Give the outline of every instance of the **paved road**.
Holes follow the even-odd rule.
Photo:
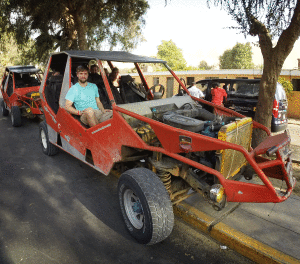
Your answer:
[[[170,237],[158,245],[148,246],[137,244],[126,231],[119,209],[116,190],[117,180],[113,177],[106,177],[62,151],[57,156],[51,157],[46,156],[42,153],[39,143],[37,122],[24,119],[23,126],[19,128],[12,128],[9,118],[0,117],[0,225],[0,263],[4,264],[19,263],[33,264],[72,263],[165,263],[251,263],[249,260],[229,249],[223,250],[218,243],[206,236],[194,230],[177,218],[175,223],[175,227]]]

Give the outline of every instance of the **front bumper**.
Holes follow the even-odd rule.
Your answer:
[[[225,180],[222,184],[224,185],[228,201],[237,202],[253,202],[262,203],[271,202],[275,203],[284,201],[289,197],[296,183],[296,181],[292,173],[292,163],[291,156],[292,152],[290,149],[290,138],[286,130],[284,133],[274,136],[270,136],[257,147],[251,151],[249,157],[246,157],[249,164],[254,170],[257,175],[263,184],[258,184],[239,182],[231,180]],[[285,188],[275,188],[269,178],[272,178],[280,180],[285,184]]]
[[[282,124],[274,124],[272,121],[271,127],[271,131],[275,133],[278,132],[282,131],[286,129],[287,129],[288,124],[287,122]]]

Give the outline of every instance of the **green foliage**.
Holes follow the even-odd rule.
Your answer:
[[[293,87],[292,83],[288,80],[284,79],[286,78],[279,77],[278,80],[279,83],[282,84],[282,85],[284,88],[287,95],[288,97],[293,90]]]
[[[9,65],[26,65],[38,63],[34,57],[34,47],[33,49],[34,42],[30,39],[26,44],[21,46],[17,44],[13,34],[9,33],[3,33],[0,40],[0,64],[3,68]]]
[[[191,66],[187,66],[187,68],[186,66],[184,70],[187,71],[194,71],[199,70],[199,67]]]
[[[199,64],[198,68],[201,70],[210,70],[214,68],[213,64],[212,66],[208,65],[208,63],[206,61],[202,60]]]
[[[251,69],[255,66],[254,65],[252,61],[252,48],[250,44],[251,43],[241,44],[243,43],[238,43],[231,49],[229,49],[224,52],[219,58],[220,64],[220,69]]]
[[[46,0],[42,1],[38,0],[5,0],[0,2],[0,13],[2,16],[0,20],[0,26],[1,30],[14,33],[18,44],[24,45],[30,38],[33,34],[35,37],[35,48],[39,59],[44,60],[48,57],[48,53],[58,49],[62,50],[75,49],[97,49],[105,47],[105,49],[112,49],[116,47],[119,49],[128,50],[133,49],[139,41],[143,41],[141,33],[144,22],[143,16],[149,7],[147,0],[102,0],[98,1],[92,0],[84,0],[86,1],[75,0],[71,1],[67,0],[54,1]]]
[[[162,44],[158,46],[158,48],[157,57],[167,62],[167,63],[173,70],[180,71],[185,70],[187,65],[186,61],[183,56],[182,51],[181,49],[177,47],[175,43],[172,40],[168,41],[162,40]],[[167,69],[160,69],[165,71]]]

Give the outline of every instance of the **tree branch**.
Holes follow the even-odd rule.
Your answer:
[[[250,35],[259,37],[259,42],[261,50],[263,57],[267,56],[272,48],[273,48],[271,35],[265,25],[252,15],[251,14],[250,21],[250,27],[249,31]]]
[[[293,16],[292,17],[291,22],[288,28],[282,32],[281,36],[280,36],[276,46],[276,50],[280,50],[285,56],[286,57],[289,55],[293,48],[295,41],[299,38],[300,32],[300,1],[297,1],[296,7],[295,7]]]

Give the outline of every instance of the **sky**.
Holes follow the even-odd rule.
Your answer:
[[[246,37],[237,30],[228,28],[238,26],[225,11],[220,10],[220,7],[214,7],[208,8],[205,0],[168,0],[168,4],[165,6],[165,0],[148,0],[150,7],[145,17],[146,24],[143,30],[143,34],[146,41],[139,44],[138,47],[131,53],[147,56],[155,56],[157,53],[157,47],[161,44],[163,39],[167,41],[172,40],[181,51],[189,66],[198,66],[200,61],[204,60],[210,65],[218,65],[220,57],[226,49],[232,49],[237,42],[242,43],[249,42],[253,44],[253,61],[255,65],[263,65],[263,59],[259,47],[254,46],[258,41],[258,37]],[[298,65],[297,59],[300,58],[300,40],[295,43],[294,49],[288,57],[283,67],[285,69],[295,69]]]

